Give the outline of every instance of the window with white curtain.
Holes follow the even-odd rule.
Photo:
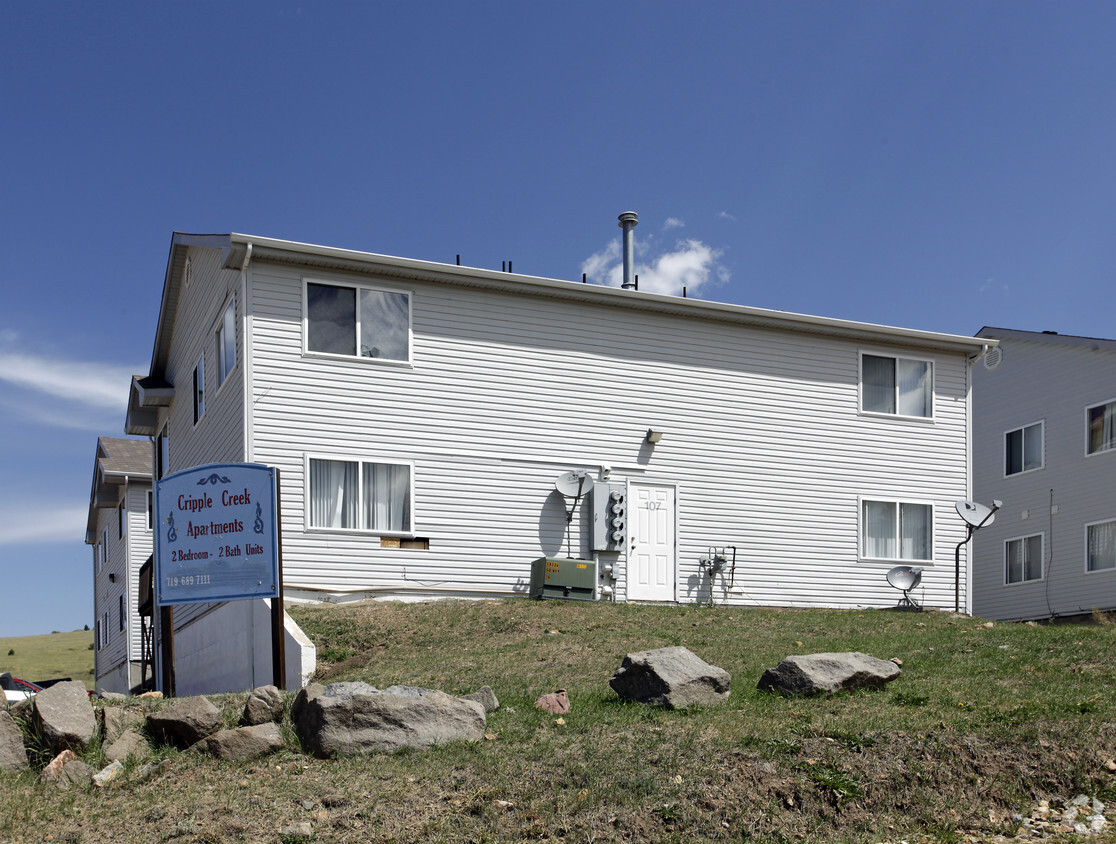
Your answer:
[[[1116,521],[1108,521],[1087,525],[1087,571],[1091,572],[1116,569]]]
[[[1116,448],[1116,399],[1087,409],[1087,452],[1091,454]]]
[[[931,361],[869,354],[861,354],[861,408],[862,412],[912,417],[930,418],[933,414],[933,365]]]
[[[1039,422],[1008,432],[1005,436],[1005,475],[1011,475],[1042,468],[1043,464],[1043,423]]]
[[[394,464],[368,461],[309,458],[309,507],[310,527],[393,533],[410,533],[412,529],[411,518],[411,467],[406,464]]]
[[[1042,580],[1043,537],[1040,533],[1035,535],[1008,540],[1005,544],[1005,584],[1011,584],[1038,580]]]
[[[410,360],[410,296],[406,293],[362,287],[306,282],[306,351],[311,352],[402,362]]]
[[[861,510],[861,555],[862,559],[879,560],[927,561],[932,560],[932,505],[895,501],[863,500]]]

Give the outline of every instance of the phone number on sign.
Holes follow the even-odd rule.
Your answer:
[[[207,585],[210,584],[210,575],[201,575],[171,576],[165,577],[165,585],[168,587],[193,586]]]

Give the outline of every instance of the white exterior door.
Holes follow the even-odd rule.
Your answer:
[[[675,601],[676,566],[675,547],[675,490],[671,487],[657,487],[632,484],[630,490],[628,569],[627,596],[629,600]]]

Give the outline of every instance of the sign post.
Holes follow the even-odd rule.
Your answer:
[[[155,602],[165,609],[181,604],[210,603],[261,598],[272,599],[273,650],[282,650],[282,626],[280,548],[278,517],[278,469],[258,464],[211,464],[184,470],[162,478],[156,483]],[[273,657],[278,688],[285,688],[282,663]],[[173,629],[162,632],[173,637]]]

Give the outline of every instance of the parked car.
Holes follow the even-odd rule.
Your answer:
[[[40,686],[32,682],[13,677],[8,672],[0,673],[0,685],[8,702],[17,702],[31,697],[43,689]]]

